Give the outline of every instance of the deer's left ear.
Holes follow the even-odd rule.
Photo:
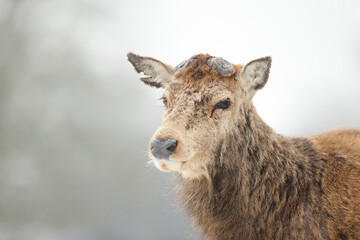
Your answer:
[[[144,76],[139,79],[147,85],[158,88],[163,88],[172,80],[174,73],[174,69],[173,67],[158,60],[153,58],[140,56],[130,52],[127,55],[128,59],[135,69],[137,73],[143,72],[145,76]]]
[[[240,76],[242,83],[243,87],[248,91],[255,91],[264,87],[269,77],[269,74],[272,60],[270,56],[269,56],[254,60],[245,65],[240,74]]]

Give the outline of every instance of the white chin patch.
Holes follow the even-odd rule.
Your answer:
[[[181,162],[172,160],[154,159],[153,161],[156,167],[160,170],[166,172],[175,171],[179,171],[181,166]]]

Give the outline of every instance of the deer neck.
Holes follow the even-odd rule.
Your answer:
[[[217,232],[225,231],[222,226],[229,226],[233,223],[243,222],[243,238],[248,237],[257,232],[262,232],[261,227],[271,226],[275,229],[284,226],[283,219],[291,219],[294,210],[299,209],[308,201],[310,190],[316,188],[313,183],[317,181],[323,163],[311,161],[311,156],[316,156],[317,154],[308,140],[297,138],[285,138],[275,133],[269,126],[265,124],[252,106],[244,115],[243,124],[239,124],[234,132],[218,146],[217,153],[213,160],[214,165],[209,167],[209,179],[193,180],[180,179],[180,200],[187,210],[189,215],[195,220],[195,224],[202,229],[205,234],[213,228],[209,222],[215,222],[219,224],[215,228]]]

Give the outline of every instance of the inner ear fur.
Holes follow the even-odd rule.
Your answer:
[[[243,84],[245,88],[249,91],[253,90],[254,91],[258,90],[263,88],[268,80],[271,66],[272,58],[269,56],[265,56],[267,57],[260,58],[252,61],[245,65],[241,72],[241,77],[243,80]]]
[[[131,52],[127,53],[128,60],[134,67],[136,72],[139,73],[143,72],[145,76],[139,79],[147,85],[158,88],[163,88],[172,80],[174,73],[174,67],[173,67],[158,60],[153,58],[137,55]]]

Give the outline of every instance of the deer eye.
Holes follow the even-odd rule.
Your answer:
[[[162,100],[165,107],[166,109],[168,106],[168,101],[166,97],[161,97],[160,100]]]
[[[223,101],[218,102],[214,107],[212,111],[211,116],[211,118],[215,110],[220,109],[224,109],[222,110],[229,108],[230,104],[230,100],[229,98]]]

